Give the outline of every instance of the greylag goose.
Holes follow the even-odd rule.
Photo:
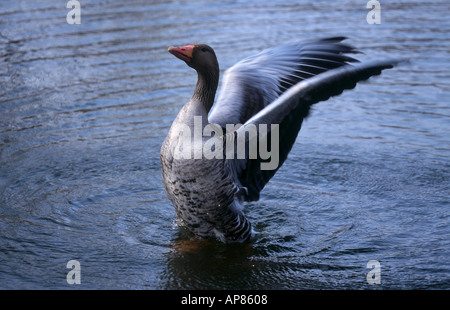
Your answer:
[[[214,105],[219,78],[219,66],[214,50],[206,44],[196,44],[179,47],[169,47],[168,51],[197,71],[198,79],[193,96],[183,107],[174,121],[161,148],[160,156],[164,189],[174,207],[179,223],[197,236],[216,238],[225,243],[245,242],[251,239],[253,232],[251,224],[243,212],[242,202],[258,201],[262,189],[285,161],[296,139],[304,119],[308,116],[311,105],[340,94],[345,90],[354,88],[358,82],[380,74],[383,69],[391,68],[399,62],[392,60],[361,63],[348,55],[359,51],[343,42],[344,36],[322,39],[288,43],[264,50],[239,62],[225,71],[220,94]]]

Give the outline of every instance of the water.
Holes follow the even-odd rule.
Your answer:
[[[338,4],[324,1],[231,1],[212,4],[201,1],[81,1],[81,25],[71,25],[66,22],[67,9],[64,2],[51,0],[37,2],[4,0],[0,7],[0,289],[425,289],[450,288],[449,223],[450,144],[449,139],[449,38],[448,1],[408,1],[382,4],[380,25],[368,25],[364,1],[342,1]],[[305,123],[288,160],[263,191],[260,201],[246,205],[246,212],[259,234],[254,243],[234,246],[193,240],[175,224],[175,213],[162,188],[158,150],[176,114],[192,93],[196,80],[195,72],[166,51],[168,46],[202,41],[215,47],[222,70],[264,48],[299,38],[313,38],[342,34],[351,38],[348,42],[363,50],[361,60],[391,57],[410,57],[412,64],[383,72],[382,76],[315,107],[311,117]],[[81,264],[81,285],[69,285],[66,280],[68,261],[75,259]],[[381,283],[370,285],[366,279],[369,260],[379,260]]]

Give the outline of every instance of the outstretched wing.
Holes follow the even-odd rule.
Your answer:
[[[331,69],[334,69],[349,63],[358,61],[344,54],[358,52],[352,47],[342,43],[345,37],[336,37],[319,40],[297,42],[283,44],[274,48],[267,49],[256,55],[244,59],[226,71],[224,75],[220,94],[209,115],[208,122],[220,125],[224,128],[226,124],[242,124],[272,102],[288,89],[299,82]]]
[[[247,201],[254,201],[259,199],[259,193],[284,162],[295,141],[304,118],[308,115],[311,105],[340,94],[345,90],[354,88],[359,81],[365,80],[372,76],[380,74],[383,69],[391,68],[400,61],[391,60],[352,65],[346,65],[339,68],[327,71],[298,83],[286,91],[277,99],[258,112],[245,122],[232,136],[243,137],[248,144],[249,139],[246,131],[250,125],[258,128],[262,124],[267,124],[267,137],[258,137],[258,145],[260,140],[267,139],[268,143],[272,148],[277,147],[279,154],[278,164],[275,169],[267,170],[260,169],[263,161],[259,155],[256,159],[250,159],[247,152],[247,158],[238,160],[232,158],[228,162],[242,186],[247,188],[247,192],[243,192],[242,198]],[[270,124],[279,124],[279,134],[276,142],[271,139]]]

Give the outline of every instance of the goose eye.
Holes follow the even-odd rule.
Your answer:
[[[202,52],[206,52],[207,51],[207,47],[206,49],[205,47],[201,49]]]

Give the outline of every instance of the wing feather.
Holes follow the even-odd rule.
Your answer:
[[[358,82],[366,80],[372,76],[380,74],[382,70],[391,68],[400,61],[389,60],[355,65],[348,65],[322,73],[299,83],[292,87],[276,100],[252,117],[236,131],[237,137],[244,135],[248,126],[253,125],[257,128],[262,124],[267,124],[267,128],[271,129],[270,124],[279,124],[279,133],[277,141],[272,141],[270,129],[267,134],[264,138],[271,147],[278,147],[278,164],[274,170],[261,170],[261,163],[272,160],[262,160],[259,156],[255,159],[233,160],[229,161],[241,185],[247,189],[242,199],[248,201],[254,201],[259,199],[259,193],[285,161],[296,139],[304,119],[308,116],[311,105],[340,94],[345,90],[354,88]],[[258,146],[260,142],[258,134]]]
[[[221,91],[215,104],[210,112],[208,119],[210,123],[216,123],[223,127],[227,124],[233,124],[244,123],[252,116],[272,102],[292,86],[303,80],[329,70],[358,60],[343,54],[357,52],[352,46],[342,43],[344,36],[317,40],[287,43],[273,48],[267,49],[256,55],[247,58],[239,62],[224,73]]]

